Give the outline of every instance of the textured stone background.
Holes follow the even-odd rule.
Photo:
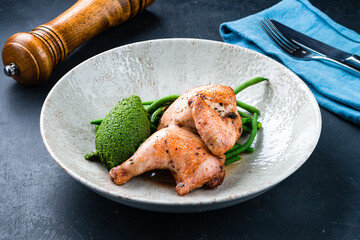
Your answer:
[[[159,38],[185,37],[221,40],[218,30],[220,23],[244,17],[269,7],[279,1],[275,0],[199,0],[195,1],[173,0],[158,0],[143,14],[125,24],[104,33],[87,42],[56,69],[48,82],[38,87],[24,87],[0,74],[0,239],[183,239],[360,239],[360,127],[345,121],[322,109],[323,129],[318,146],[308,161],[293,175],[270,191],[252,200],[230,208],[209,212],[193,214],[170,214],[142,211],[118,204],[104,198],[89,190],[66,174],[51,158],[42,143],[39,128],[39,117],[42,104],[46,96],[52,87],[67,71],[93,55],[118,46],[133,42]],[[0,47],[12,34],[23,31],[29,31],[38,25],[49,21],[72,5],[75,0],[1,0],[0,5]],[[360,0],[310,0],[315,5],[336,21],[360,33]]]

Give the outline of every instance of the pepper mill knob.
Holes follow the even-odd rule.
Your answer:
[[[4,72],[6,76],[11,77],[18,72],[18,68],[14,63],[10,63],[10,64],[5,66],[4,68]]]
[[[141,12],[147,7],[155,1],[153,0],[79,0],[70,8],[52,21],[37,27],[28,33],[24,32],[15,34],[8,39],[3,49],[2,56],[3,62],[5,66],[4,71],[6,75],[11,77],[20,83],[26,85],[36,85],[45,81],[49,78],[54,67],[60,63],[74,50],[82,44],[98,34],[110,28],[118,25],[126,21]]]

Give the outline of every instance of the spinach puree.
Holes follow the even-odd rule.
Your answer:
[[[95,144],[96,152],[85,155],[85,159],[90,160],[100,160],[108,170],[120,164],[133,155],[141,143],[142,143],[151,135],[150,124],[146,111],[143,106],[141,100],[138,96],[133,95],[122,100],[110,111],[101,123],[96,133]]]

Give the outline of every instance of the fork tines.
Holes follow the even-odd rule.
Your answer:
[[[293,43],[293,41],[280,32],[274,25],[269,18],[265,18],[265,19],[259,22],[259,23],[261,27],[265,32],[273,41],[276,45],[284,51],[290,53],[290,54],[297,50],[298,46],[297,45]]]

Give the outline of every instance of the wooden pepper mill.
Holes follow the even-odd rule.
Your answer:
[[[3,63],[5,67],[4,71],[6,75],[12,77],[20,83],[27,85],[35,85],[43,82],[47,80],[51,74],[54,67],[61,62],[75,49],[82,44],[96,35],[133,17],[142,11],[151,4],[155,0],[79,0],[69,9],[53,20],[43,25],[37,27],[29,33],[21,32],[10,37],[5,44],[2,54]]]

